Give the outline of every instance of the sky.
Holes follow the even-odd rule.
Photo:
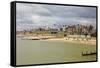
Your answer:
[[[96,26],[96,8],[94,7],[88,7],[72,6],[66,6],[56,5],[52,5],[36,4],[21,3],[17,3],[16,10],[16,22],[17,26],[16,27],[18,31],[20,30],[33,29],[41,27],[44,28],[52,27],[53,28],[58,28],[62,26],[63,25],[71,25],[78,24],[87,25],[91,24],[95,26]]]

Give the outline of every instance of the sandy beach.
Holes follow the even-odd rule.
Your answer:
[[[59,40],[68,42],[73,43],[82,44],[95,45],[96,45],[96,40],[93,39],[89,40],[85,40],[87,39],[81,40],[82,39],[76,40],[70,39],[66,40],[66,38],[55,38],[51,39],[46,39],[49,40]]]
[[[50,41],[55,40],[65,41],[71,43],[83,44],[90,45],[96,45],[96,39],[94,38],[89,39],[91,38],[74,38],[64,37],[60,38],[53,36],[43,36],[39,35],[41,36],[26,36],[21,39],[25,40],[23,39],[32,40],[39,40],[48,41],[52,40]]]

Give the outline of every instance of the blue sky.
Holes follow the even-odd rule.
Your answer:
[[[21,3],[17,3],[17,12],[16,16],[17,15],[16,19],[17,25],[17,30],[20,30],[32,28],[32,29],[40,27],[51,27],[55,28],[53,27],[57,28],[62,26],[63,25],[79,24],[83,24],[85,25],[89,24],[96,25],[96,8],[94,7],[86,7],[70,6],[66,6],[52,5],[36,4],[31,4]],[[56,24],[56,26],[53,25]]]

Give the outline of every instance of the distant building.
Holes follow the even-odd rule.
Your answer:
[[[50,29],[51,34],[57,34],[58,33],[58,29]]]

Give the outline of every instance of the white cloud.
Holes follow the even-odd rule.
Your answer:
[[[42,26],[51,26],[55,24],[57,24],[57,28],[58,27],[64,24],[68,25],[69,24],[88,24],[86,23],[91,24],[96,24],[96,8],[90,7],[84,7],[68,6],[64,6],[48,5],[32,4],[17,3],[17,20],[16,18],[17,22],[17,28],[22,30],[23,29],[27,29],[31,27],[34,28]]]

